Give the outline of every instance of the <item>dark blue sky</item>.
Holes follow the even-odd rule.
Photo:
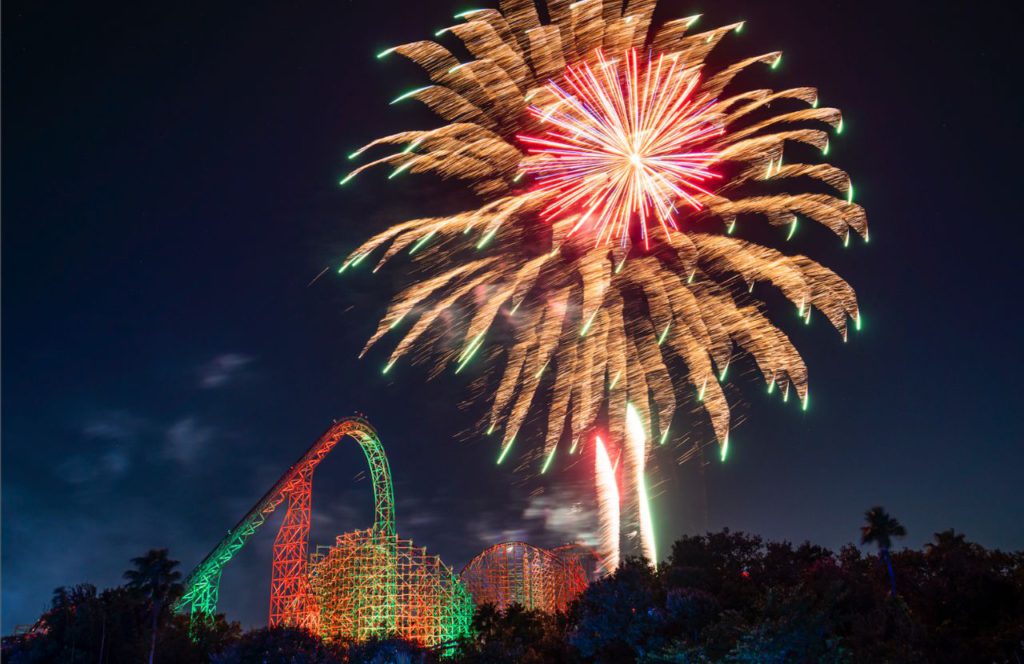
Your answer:
[[[550,476],[542,495],[494,462],[495,440],[456,439],[480,411],[458,409],[471,377],[446,374],[428,385],[422,372],[406,367],[381,377],[381,353],[355,358],[400,277],[394,271],[310,280],[367,234],[451,195],[414,181],[369,177],[353,189],[336,187],[348,151],[375,136],[433,122],[414,107],[388,107],[389,99],[424,80],[408,63],[373,58],[380,48],[429,36],[466,6],[458,2],[183,3],[106,5],[12,0],[3,4],[2,632],[35,619],[55,586],[83,581],[114,585],[131,557],[163,545],[189,569],[335,418],[359,409],[379,428],[395,474],[399,529],[458,568],[486,545],[514,535],[550,545],[593,527],[580,468]],[[873,242],[843,251],[829,235],[801,228],[796,247],[835,268],[858,288],[866,327],[845,346],[820,317],[808,329],[781,319],[808,361],[814,395],[809,412],[766,396],[760,382],[738,373],[731,377],[745,422],[732,434],[729,464],[711,464],[704,476],[659,457],[662,486],[653,506],[662,547],[681,532],[726,526],[774,537],[837,546],[855,539],[863,510],[882,503],[905,523],[914,547],[952,526],[987,546],[1024,549],[1024,515],[1019,281],[1021,108],[1013,21],[998,4],[808,2],[777,3],[665,1],[663,18],[706,11],[707,26],[747,18],[747,28],[726,47],[737,56],[781,49],[787,54],[770,85],[818,85],[823,102],[844,109],[846,125],[829,158],[853,174],[858,199],[868,210]],[[325,461],[314,486],[314,544],[369,522],[371,503],[359,453],[351,445]],[[248,625],[265,619],[272,531],[268,527],[225,572],[221,608]]]

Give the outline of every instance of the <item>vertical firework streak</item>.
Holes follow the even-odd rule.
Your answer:
[[[612,570],[618,568],[620,553],[620,497],[615,472],[601,436],[596,436],[595,441],[595,480],[600,526],[600,552],[605,564],[605,569]]]
[[[746,224],[766,223],[779,229],[777,245],[799,241],[798,220],[820,223],[848,246],[852,233],[868,239],[866,214],[853,200],[853,185],[845,172],[812,156],[829,154],[830,134],[843,132],[840,111],[820,106],[815,88],[738,88],[735,77],[758,64],[777,69],[782,53],[769,51],[717,69],[705,60],[727,35],[741,31],[742,22],[691,34],[697,16],[651,25],[656,0],[551,2],[543,24],[532,0],[500,0],[500,9],[469,10],[456,17],[463,21],[436,34],[459,39],[473,57],[464,63],[438,42],[418,41],[382,51],[410,59],[424,69],[431,82],[394,99],[422,102],[446,122],[435,129],[399,132],[373,141],[350,155],[352,159],[384,151],[343,178],[343,185],[371,166],[389,166],[391,175],[426,173],[459,180],[481,198],[480,206],[455,215],[405,220],[371,238],[345,257],[338,272],[357,270],[374,253],[380,254],[373,271],[402,252],[412,255],[418,278],[394,299],[362,353],[391,333],[399,337],[382,370],[390,374],[400,359],[435,362],[433,375],[447,367],[462,374],[480,357],[497,371],[487,391],[491,407],[480,428],[498,434],[497,460],[518,457],[539,472],[557,469],[560,438],[578,441],[598,427],[606,428],[610,440],[627,446],[627,403],[633,405],[646,439],[666,443],[676,410],[693,404],[706,413],[723,462],[728,452],[731,413],[724,386],[728,366],[740,354],[750,357],[769,389],[809,405],[807,367],[788,337],[771,321],[757,298],[773,288],[790,301],[806,324],[816,308],[846,341],[850,320],[858,330],[861,319],[854,290],[833,271],[804,256],[742,238]],[[542,448],[514,443],[530,412],[547,415]],[[651,513],[633,461],[624,494],[629,514]]]
[[[636,503],[638,507],[638,528],[641,551],[646,559],[656,566],[657,560],[653,522],[647,488],[647,479],[645,475],[646,461],[648,452],[645,428],[639,414],[632,404],[628,404],[626,417],[627,429],[625,450],[629,461],[627,472],[631,470],[632,489],[636,494]]]

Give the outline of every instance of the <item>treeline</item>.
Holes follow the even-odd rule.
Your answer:
[[[502,613],[487,605],[477,609],[473,637],[451,646],[447,655],[396,640],[359,644],[322,642],[318,637],[293,629],[259,629],[244,633],[221,617],[190,640],[187,617],[172,614],[169,607],[181,591],[175,565],[162,550],[134,560],[125,586],[98,592],[89,584],[56,590],[51,606],[31,633],[4,638],[3,661],[18,664],[41,662],[189,662],[289,664],[359,662],[390,663],[447,661],[466,664],[584,662],[694,663],[699,662],[871,662],[1004,662],[1024,664],[1024,554],[988,550],[952,531],[941,532],[922,550],[889,551],[891,539],[905,533],[899,523],[877,508],[869,513],[862,540],[879,544],[879,553],[866,555],[851,545],[836,552],[807,543],[798,546],[728,531],[679,539],[656,571],[643,560],[627,559],[613,575],[591,585],[566,614],[549,615],[515,606]]]

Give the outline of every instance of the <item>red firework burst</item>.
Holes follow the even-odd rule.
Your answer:
[[[713,100],[703,97],[695,99],[693,93],[700,80],[698,68],[687,68],[676,54],[649,56],[641,68],[635,49],[629,49],[620,60],[607,60],[599,50],[595,68],[586,63],[566,68],[565,88],[550,80],[547,85],[556,99],[543,107],[531,106],[529,111],[543,123],[554,126],[541,137],[519,136],[534,158],[526,160],[525,171],[536,177],[540,189],[557,194],[541,214],[547,221],[579,212],[570,234],[588,226],[596,231],[596,245],[616,237],[624,244],[628,238],[630,221],[637,218],[645,248],[649,243],[648,223],[656,218],[666,233],[677,228],[677,203],[682,202],[697,211],[702,207],[692,192],[709,193],[701,184],[719,176],[708,169],[719,159],[717,153],[700,149],[723,132]]]

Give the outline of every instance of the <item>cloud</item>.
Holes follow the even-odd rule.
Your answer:
[[[68,484],[80,485],[98,481],[110,481],[124,475],[132,466],[132,449],[137,441],[151,425],[143,418],[124,411],[110,411],[97,414],[82,425],[80,431],[85,440],[83,445],[78,446],[79,451],[60,460],[56,465],[56,474]]]
[[[199,387],[206,389],[214,389],[224,387],[237,378],[243,369],[253,361],[252,357],[238,353],[225,353],[215,357],[198,369],[199,381]]]
[[[201,425],[195,416],[189,416],[178,420],[166,430],[164,452],[167,457],[175,460],[183,464],[188,464],[194,461],[200,452],[213,437],[216,430],[212,427]]]
[[[71,484],[84,484],[103,479],[108,481],[117,477],[124,475],[130,466],[130,459],[124,451],[117,449],[112,449],[97,457],[84,454],[78,454],[68,457],[59,463],[57,470],[58,475],[65,481]]]
[[[138,437],[149,425],[146,419],[125,411],[107,411],[99,414],[87,421],[82,428],[82,434],[88,438],[127,443],[134,442]]]
[[[593,545],[598,541],[595,530],[597,514],[593,506],[586,505],[567,492],[556,491],[531,497],[527,506],[523,512],[523,519],[529,521],[539,521],[546,533],[560,537],[567,541],[575,541]]]
[[[504,541],[525,541],[538,546],[551,547],[570,542],[581,542],[592,546],[597,543],[597,514],[595,508],[578,499],[570,489],[555,489],[542,494],[531,496],[518,516],[485,511],[467,522],[467,532],[487,546]],[[496,523],[515,523],[519,526],[515,528],[494,527]]]

